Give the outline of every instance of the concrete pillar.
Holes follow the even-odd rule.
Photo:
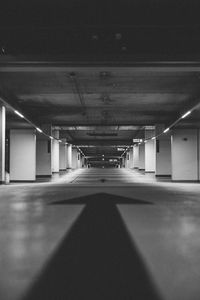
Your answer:
[[[72,146],[73,145],[69,144],[67,146],[67,169],[71,169],[72,167]]]
[[[132,168],[134,167],[133,160],[133,147],[131,147],[129,151],[129,168],[133,169]]]
[[[0,106],[0,184],[5,182],[5,140],[6,122],[6,110],[4,106]]]
[[[66,170],[67,164],[67,150],[66,152],[67,144],[66,146],[65,142],[61,142],[63,143],[60,143],[59,150],[59,169],[62,170]]]
[[[139,168],[139,146],[138,145],[134,145],[133,150],[133,167],[135,168]]]
[[[144,143],[140,144],[139,145],[139,168],[141,170],[145,170],[145,147]]]
[[[199,140],[198,142],[199,133],[197,129],[173,129],[171,148],[172,152],[172,180],[179,181],[195,181],[199,180]]]
[[[129,152],[126,152],[124,156],[124,160],[125,168],[128,168],[129,162]]]
[[[78,156],[77,149],[76,148],[72,148],[72,169],[77,169],[78,167]]]
[[[56,139],[59,139],[59,132],[58,130],[54,130],[52,133],[52,136],[56,138],[52,140],[52,172],[54,173],[58,173],[59,171],[59,144],[60,144],[58,140]]]
[[[38,133],[37,132],[36,139],[36,176],[45,176],[51,177],[52,175],[52,140],[42,134]],[[44,124],[46,125],[42,125],[41,128],[45,133],[51,136],[52,135],[52,131],[51,126],[50,124]]]
[[[155,140],[150,139],[155,136],[155,130],[145,130],[145,139],[148,139],[145,144],[145,172],[155,172]]]
[[[36,175],[36,135],[34,129],[14,129],[10,131],[10,181],[35,181]]]
[[[38,139],[37,137],[36,148],[36,176],[50,176],[48,177],[52,176],[52,168],[51,149],[51,144],[52,144],[51,140],[44,136],[43,137],[45,138],[41,139]]]
[[[158,176],[171,176],[171,134],[172,133],[168,132],[165,134],[160,136],[156,139],[155,148],[155,175]],[[156,124],[155,129],[155,134],[158,135],[164,131],[165,127],[165,125],[163,124]]]

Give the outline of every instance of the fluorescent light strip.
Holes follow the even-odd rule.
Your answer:
[[[41,133],[43,132],[40,128],[36,127],[36,130]]]
[[[190,114],[191,114],[191,111],[186,112],[181,118],[182,118],[182,119],[186,117]]]
[[[15,110],[14,109],[15,114],[16,114],[22,118],[24,118],[24,117],[19,111]]]
[[[164,133],[168,132],[170,128],[166,128],[163,132]]]
[[[51,136],[48,137],[53,140],[53,137]]]
[[[157,137],[153,137],[151,139],[153,140]]]

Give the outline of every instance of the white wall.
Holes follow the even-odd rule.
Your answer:
[[[155,172],[156,176],[172,175],[171,174],[171,136],[169,136],[164,139],[160,138],[158,144],[159,142],[159,152],[156,151],[156,167]]]
[[[136,144],[133,148],[133,167],[135,168],[139,168],[139,146],[137,145]]]
[[[10,130],[10,180],[18,181],[31,181],[35,180],[36,174],[36,139],[35,130],[30,129]]]
[[[59,172],[59,144],[58,140],[52,140],[52,172]]]
[[[6,121],[6,112],[5,107],[1,106],[0,107],[0,183],[6,182],[5,181],[5,139]]]
[[[139,148],[139,169],[145,169],[145,147],[143,143],[138,146]]]
[[[180,130],[182,129],[177,129],[173,131],[172,140],[172,180],[198,180],[198,164],[199,164],[197,155],[198,151],[197,150],[198,140],[197,135],[198,137],[198,131],[195,129],[188,129]]]
[[[51,153],[52,141],[48,139],[41,139],[37,138],[36,143],[36,175],[39,176],[51,176],[52,174],[51,155]]]
[[[66,170],[67,160],[67,156],[66,147],[65,143],[60,143],[59,152],[59,169],[62,170]]]

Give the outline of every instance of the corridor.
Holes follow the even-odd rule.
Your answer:
[[[23,183],[0,186],[0,232],[1,254],[0,266],[4,273],[0,278],[0,299],[7,300],[57,299],[62,300],[96,299],[179,300],[199,300],[200,289],[199,284],[200,272],[199,268],[200,254],[200,220],[199,216],[200,204],[199,197],[200,187],[198,183],[174,183],[168,179],[156,180],[151,174],[147,174],[131,169],[122,169],[112,168],[104,169],[86,168],[76,170],[62,175],[54,181],[35,183]]]

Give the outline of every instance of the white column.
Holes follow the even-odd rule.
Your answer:
[[[31,129],[14,129],[10,131],[10,181],[34,181],[36,177],[36,137],[35,130]]]
[[[135,168],[139,168],[139,146],[138,145],[134,145],[133,150],[133,167]]]
[[[72,169],[77,169],[78,167],[78,156],[77,149],[76,148],[72,148]]]
[[[72,167],[72,146],[73,145],[69,144],[67,146],[67,169],[71,169]]]
[[[131,147],[129,151],[129,168],[133,169],[132,168],[134,167],[133,160],[133,147]]]
[[[67,144],[66,146],[65,142],[61,142],[63,143],[60,143],[59,152],[59,169],[62,170],[66,170],[67,160],[67,150],[66,152]]]
[[[58,130],[54,130],[52,133],[52,136],[56,138],[57,138],[57,139],[53,139],[52,142],[52,172],[54,173],[58,173],[59,171],[59,144],[60,144],[58,140],[56,140],[59,139],[59,132]]]
[[[156,154],[155,171],[155,175],[158,176],[170,176],[171,174],[171,135],[169,134],[165,134],[167,135],[160,136],[156,141]]]
[[[198,169],[199,164],[198,145],[198,136],[199,134],[197,129],[173,129],[172,140],[172,180],[179,181],[194,181],[199,180]]]
[[[141,144],[137,147],[139,147],[139,169],[141,170],[145,170],[145,147],[143,142],[142,144]]]
[[[52,176],[52,140],[42,134],[38,133],[37,132],[36,139],[36,176]],[[42,125],[41,129],[47,134],[51,136],[52,134],[51,125],[49,124],[44,124],[46,125]]]
[[[6,121],[6,111],[4,106],[0,106],[0,184],[5,182],[5,139]]]
[[[150,139],[155,136],[155,130],[145,130],[145,139],[148,139],[146,143],[145,144],[145,172],[155,172],[155,140]]]

